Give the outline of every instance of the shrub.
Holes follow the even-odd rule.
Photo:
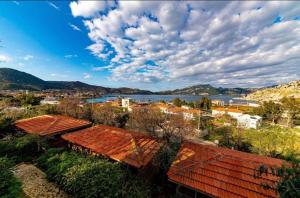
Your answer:
[[[24,135],[26,136],[18,137],[12,137],[9,139],[4,139],[0,140],[0,157],[3,156],[7,156],[13,159],[17,162],[26,161],[31,161],[33,158],[38,156],[41,152],[41,148],[46,146],[45,142],[39,137],[35,135]]]
[[[8,133],[8,131],[12,128],[13,120],[12,118],[4,116],[1,116],[0,119],[0,136],[3,136]]]
[[[89,157],[85,157],[72,151],[68,151],[63,149],[49,149],[46,153],[39,157],[37,161],[39,166],[44,169],[49,179],[56,182],[58,184],[67,192],[76,197],[99,197],[101,194],[101,197],[150,197],[150,188],[143,182],[133,177],[133,175],[125,169],[118,163],[109,161],[104,159]]]
[[[3,158],[0,158],[0,196],[2,198],[17,198],[22,196],[20,196],[21,188],[21,184],[14,176],[10,169],[13,165],[13,162],[6,157],[1,157]]]

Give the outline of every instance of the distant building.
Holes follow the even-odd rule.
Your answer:
[[[132,99],[128,98],[122,98],[121,104],[123,108],[124,108],[128,109],[130,106],[131,101],[132,103]]]
[[[260,126],[261,126],[262,121],[262,117],[255,115],[253,116],[248,114],[244,114],[238,117],[237,118],[237,124],[242,127],[247,128],[251,128],[256,129]]]
[[[212,100],[212,104],[215,106],[224,106],[225,104],[226,103],[222,100]]]
[[[233,108],[221,107],[217,107],[219,108],[213,108],[212,111],[212,115],[213,117],[220,116],[226,114],[227,114],[231,116],[236,119],[240,116],[243,115],[243,112],[240,110]]]
[[[46,104],[55,105],[60,103],[58,99],[59,98],[53,97],[47,97],[39,103],[44,104]]]

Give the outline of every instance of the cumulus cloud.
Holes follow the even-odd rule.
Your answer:
[[[28,61],[34,58],[34,56],[32,55],[26,55],[22,58],[26,61]]]
[[[73,16],[78,17],[76,16],[89,17],[95,16],[98,12],[103,11],[108,7],[114,6],[113,5],[113,1],[91,1],[79,0],[78,2],[74,2],[76,1],[70,3],[70,6]]]
[[[268,1],[247,1],[243,2],[231,1],[218,1],[214,2],[200,1],[168,1],[164,2],[150,1],[143,2],[137,1],[120,1],[115,5],[110,5],[105,1],[93,6],[85,6],[83,1],[69,3],[74,17],[82,16],[84,24],[89,31],[88,36],[94,43],[87,47],[94,55],[108,61],[111,67],[111,79],[121,81],[144,82],[176,81],[185,84],[210,83],[219,86],[261,86],[300,78],[300,69],[296,64],[300,58],[300,22],[299,18],[300,8],[298,2]]]

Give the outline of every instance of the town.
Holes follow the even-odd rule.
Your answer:
[[[1,0],[0,5],[0,198],[300,198],[300,1],[259,0],[249,1],[170,0],[166,1],[145,0]]]
[[[84,97],[64,96],[59,97],[19,91],[1,93],[1,138],[0,142],[1,152],[5,160],[14,159],[16,165],[15,169],[17,177],[19,169],[32,163],[36,164],[31,171],[37,168],[45,171],[49,180],[54,182],[69,194],[78,197],[86,197],[93,193],[110,197],[116,193],[121,197],[154,197],[185,196],[200,197],[205,195],[215,197],[243,197],[246,193],[248,197],[278,197],[281,188],[277,187],[288,185],[283,177],[291,177],[290,173],[278,174],[284,166],[294,167],[293,163],[299,160],[300,138],[297,122],[300,110],[298,101],[293,98],[284,98],[278,103],[270,102],[238,104],[226,103],[221,100],[210,100],[207,96],[203,96],[197,101],[187,102],[179,98],[169,102],[164,101],[156,102],[139,102],[129,98],[116,97],[117,99],[100,103],[88,102]],[[285,189],[283,193],[298,193]],[[63,196],[60,191],[55,196]],[[108,172],[102,173],[104,167]],[[114,185],[107,189],[107,185]],[[97,189],[92,188],[96,185]]]

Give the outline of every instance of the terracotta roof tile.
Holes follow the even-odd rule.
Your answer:
[[[53,135],[66,132],[72,131],[90,126],[92,124],[88,121],[82,120],[60,115],[42,115],[44,116],[39,116],[27,119],[23,119],[16,122],[15,125],[18,128],[25,131],[26,133],[37,134],[43,136]]]
[[[160,149],[161,145],[158,141],[151,137],[141,133],[133,132],[118,128],[102,125],[97,125],[97,126],[67,134],[63,135],[62,138],[74,144],[79,145],[88,149],[94,152],[108,157],[117,161],[121,161],[138,168],[145,166],[149,163],[154,156]]]
[[[220,111],[224,111],[225,113],[225,111],[235,113],[242,113],[244,112],[236,108],[232,108],[222,107],[213,107],[212,110]]]
[[[196,190],[210,195],[216,197],[279,197],[275,190],[271,189],[264,189],[262,185],[264,183],[273,186],[278,179],[270,173],[259,178],[254,177],[255,172],[259,167],[260,165],[275,166],[279,167],[282,165],[283,161],[276,159],[232,150],[224,148],[220,148],[208,145],[205,145],[188,142],[184,142],[177,156],[167,174],[169,178],[169,180],[192,188]]]

